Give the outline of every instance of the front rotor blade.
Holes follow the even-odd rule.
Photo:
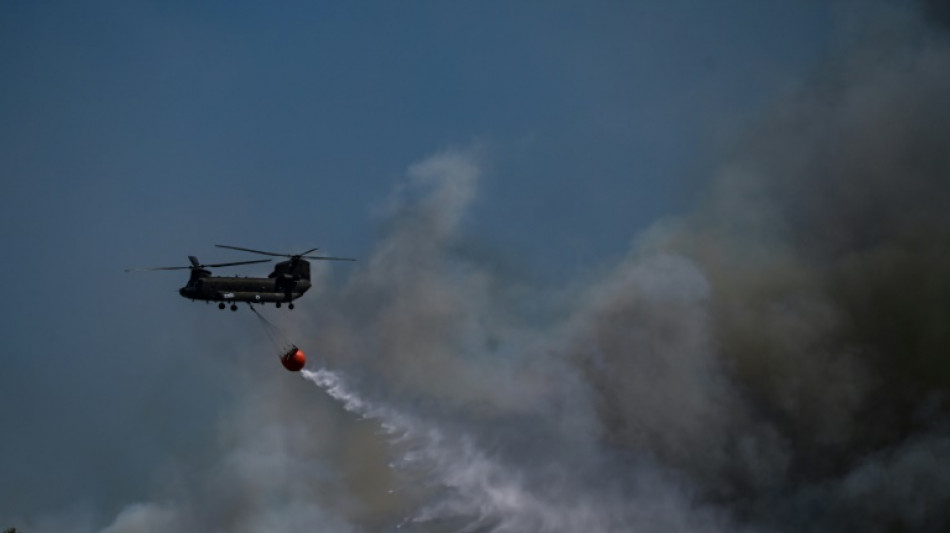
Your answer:
[[[192,266],[196,268],[200,267],[200,263],[196,257],[190,255],[188,257]]]
[[[318,250],[320,249],[318,248],[313,248],[311,249],[306,251],[299,254],[295,254],[299,257],[307,256],[305,255]]]
[[[258,260],[235,262],[225,263],[202,265],[201,266],[213,268],[220,267],[251,264],[269,262],[272,260],[268,259],[266,260]]]
[[[266,255],[278,257],[291,257],[291,254],[281,254],[263,251],[245,248],[232,246],[222,245],[216,244],[215,247],[237,250],[244,251]]]
[[[152,271],[175,270],[181,270],[193,268],[188,266],[183,266],[181,267],[165,267],[143,268],[135,268],[125,269],[125,272],[137,272]]]
[[[348,261],[357,261],[357,259],[351,258],[334,257],[322,256],[302,256],[307,259],[320,260]]]

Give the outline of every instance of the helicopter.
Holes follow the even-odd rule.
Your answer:
[[[289,259],[277,263],[273,271],[265,278],[221,276],[213,276],[208,269],[212,268],[269,262],[269,259],[211,264],[201,264],[195,256],[188,256],[191,266],[140,268],[126,269],[126,272],[146,271],[179,270],[190,269],[190,276],[186,285],[179,290],[179,294],[186,299],[218,302],[218,308],[222,310],[226,308],[229,301],[232,312],[237,310],[237,302],[245,302],[249,304],[273,302],[278,309],[283,303],[287,303],[288,309],[294,309],[293,301],[300,297],[311,288],[309,260],[356,261],[352,258],[307,255],[319,249],[314,248],[298,254],[277,253],[224,245],[215,245],[216,247],[236,250],[277,257],[285,257]]]

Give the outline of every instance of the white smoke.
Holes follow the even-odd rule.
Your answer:
[[[322,369],[302,374],[354,413],[377,421],[386,433],[398,474],[430,489],[419,496],[403,527],[445,527],[476,531],[726,531],[727,515],[695,501],[686,480],[660,465],[654,446],[700,447],[705,428],[722,426],[725,386],[712,353],[705,309],[708,289],[701,273],[685,258],[667,254],[630,258],[611,275],[590,287],[544,294],[527,292],[457,253],[463,232],[459,225],[473,197],[479,156],[474,152],[448,152],[415,166],[399,200],[393,201],[394,228],[364,269],[355,274],[346,288],[321,307],[338,311],[320,313],[323,359],[342,370]],[[630,397],[625,414],[647,437],[637,449],[615,449],[604,439],[603,388],[591,377],[612,374]],[[570,310],[561,321],[537,325],[521,315],[520,297],[561,302]],[[621,314],[629,346],[617,346],[607,315]],[[618,350],[628,350],[629,360],[617,360]],[[424,184],[417,169],[426,169]]]
[[[172,508],[165,507],[152,503],[141,503],[130,505],[123,509],[112,524],[103,529],[101,533],[135,533],[147,531],[171,531],[176,529],[178,519],[176,511]]]

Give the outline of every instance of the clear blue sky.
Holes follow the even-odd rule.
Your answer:
[[[5,224],[33,220],[16,249],[37,259],[98,257],[113,252],[121,264],[200,252],[213,240],[264,242],[280,247],[318,244],[354,254],[367,249],[373,239],[372,207],[381,201],[407,165],[447,146],[489,145],[491,166],[473,225],[478,236],[516,254],[520,249],[533,270],[542,259],[611,255],[657,216],[682,208],[683,189],[702,168],[703,144],[721,125],[790,83],[822,50],[830,22],[823,2],[679,2],[512,3],[496,2],[347,5],[343,3],[137,3],[35,4],[15,1],[2,6],[2,148]]]
[[[106,517],[130,500],[147,494],[158,464],[204,451],[210,423],[237,393],[203,356],[205,330],[226,350],[242,345],[231,315],[178,298],[181,274],[127,275],[123,267],[185,264],[190,253],[210,262],[244,258],[212,247],[216,242],[286,252],[320,246],[332,254],[366,257],[379,235],[382,207],[408,166],[448,147],[480,147],[485,175],[465,230],[475,246],[541,283],[562,281],[623,255],[637,234],[659,218],[686,210],[705,181],[712,147],[735,126],[821,62],[835,21],[825,2],[750,1],[576,2],[32,2],[15,0],[0,3],[0,258],[3,262],[0,371],[0,516],[32,516],[82,503]],[[145,416],[152,425],[131,425]]]

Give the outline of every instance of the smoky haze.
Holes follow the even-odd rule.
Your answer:
[[[464,228],[485,171],[485,148],[445,150],[411,167],[388,201],[385,234],[343,285],[331,280],[326,265],[315,265],[311,302],[281,325],[311,358],[302,379],[292,379],[250,356],[227,375],[244,392],[216,429],[218,453],[201,464],[170,465],[148,501],[129,502],[102,531],[397,531],[595,532],[748,531],[944,531],[950,528],[950,358],[950,144],[950,46],[924,22],[905,13],[832,59],[808,84],[782,97],[729,146],[704,200],[693,214],[660,222],[636,238],[625,258],[587,278],[556,288],[532,286],[471,254]],[[58,524],[40,522],[24,531],[62,531]],[[262,339],[254,350],[272,350]]]

